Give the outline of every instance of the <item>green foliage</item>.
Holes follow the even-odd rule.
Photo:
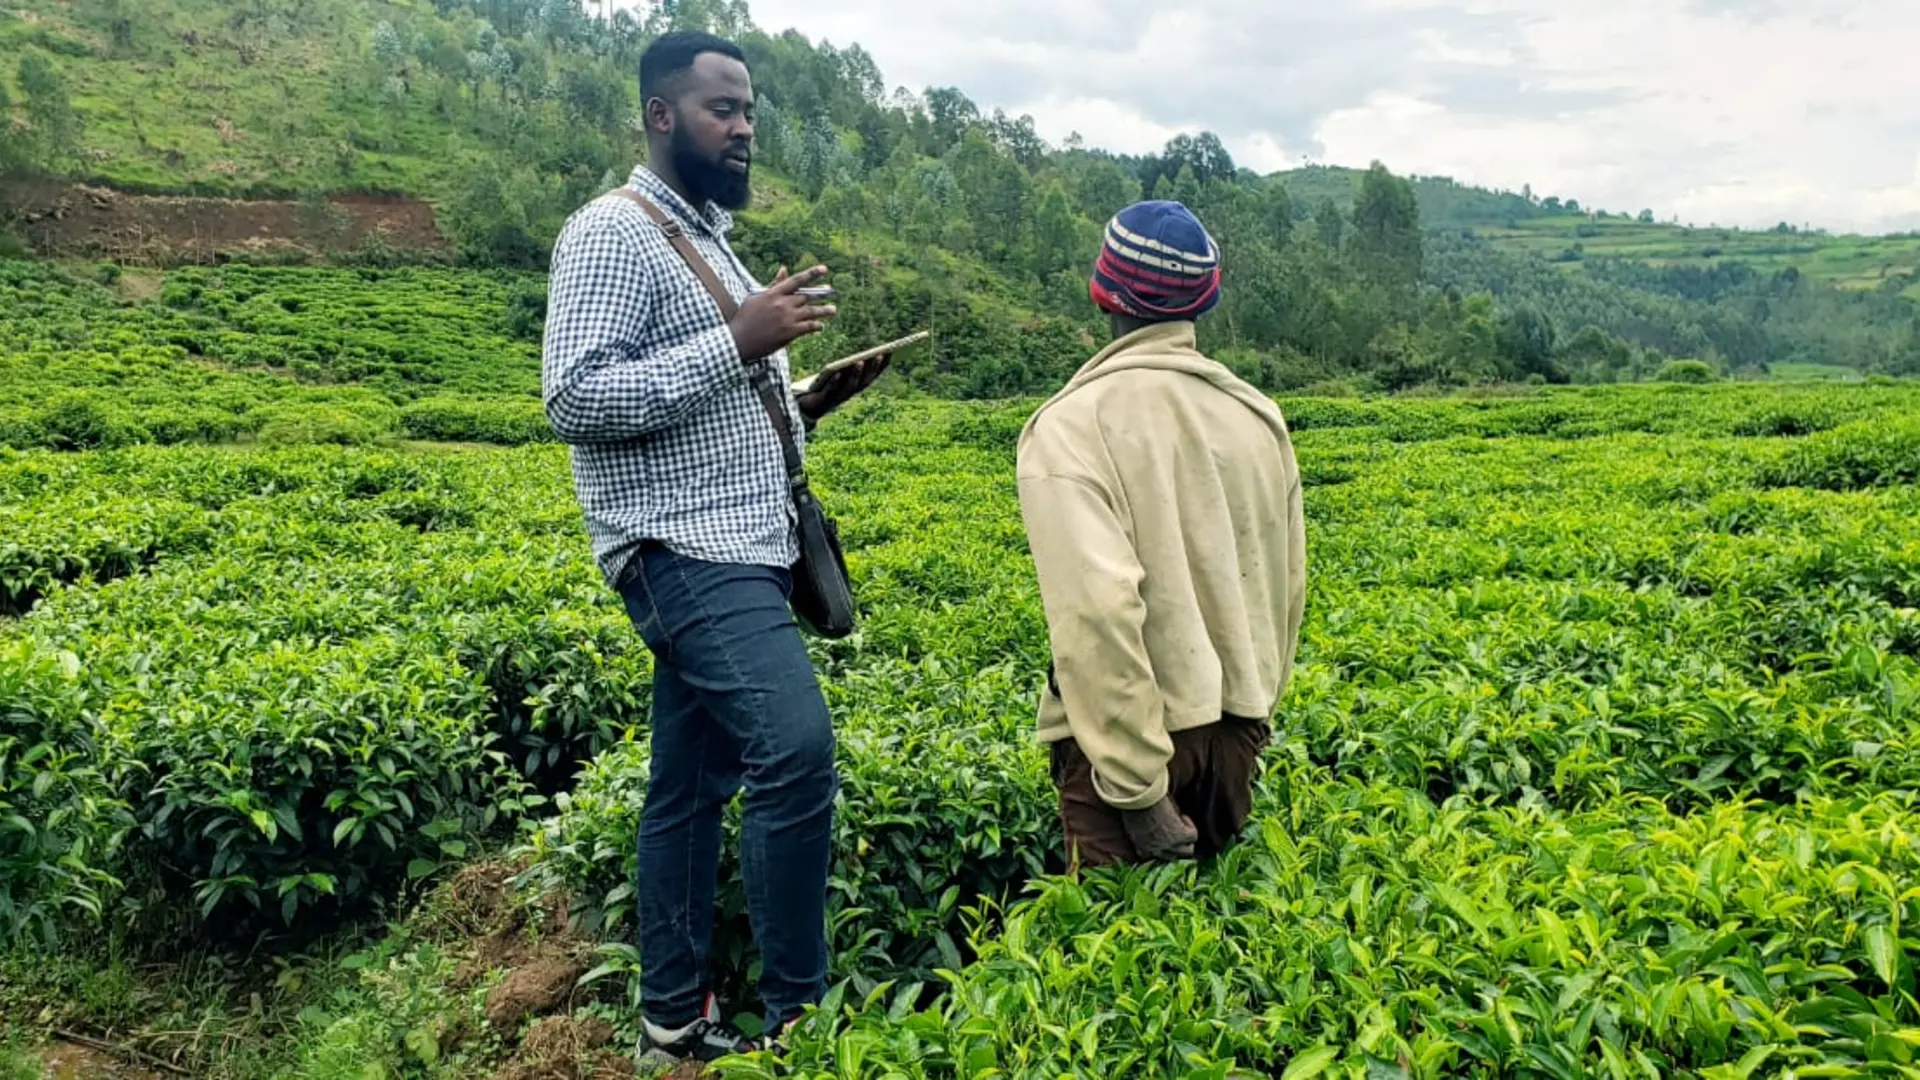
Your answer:
[[[0,503],[0,522],[6,526],[0,545],[0,615],[20,615],[31,609],[41,596],[57,586],[81,583],[104,584],[140,571],[166,553],[198,549],[212,539],[204,517],[195,506],[172,499],[102,498],[98,491],[48,493],[28,504]]]
[[[418,438],[516,443],[549,439],[538,399],[537,321],[543,313],[539,290],[515,276],[439,270],[188,269],[167,276],[153,299],[128,304],[93,279],[33,264],[0,263],[0,446],[76,451],[129,445],[230,442],[372,444],[403,434]]]
[[[66,81],[45,55],[37,50],[29,50],[20,56],[18,66],[18,83],[24,100],[30,149],[27,160],[45,167],[57,169],[70,164],[79,152],[84,124],[72,106]],[[11,124],[11,115],[0,114],[0,118]]]
[[[1413,1075],[1481,1069],[1536,1051],[1573,1074],[1609,1071],[1613,1055],[1679,1076],[1758,1050],[1836,1063],[1885,1023],[1913,1024],[1884,987],[1908,955],[1886,904],[1857,883],[1865,861],[1899,871],[1914,786],[1909,717],[1920,702],[1912,487],[1749,487],[1750,478],[1896,423],[1916,406],[1911,386],[1725,384],[1544,391],[1458,399],[1280,398],[1301,448],[1314,557],[1305,640],[1246,845],[1206,870],[1116,871],[1062,883],[1047,759],[1029,732],[1047,645],[1011,491],[1012,439],[1034,403],[855,402],[812,441],[817,484],[840,518],[864,623],[851,640],[813,643],[837,721],[843,782],[831,901],[837,1033],[801,1036],[793,1068],[805,1076],[850,1045],[906,1075],[950,1076],[992,1060],[1011,1072],[1157,1073],[1192,1061],[1276,1071],[1323,1045],[1337,1062],[1399,1062]],[[276,920],[373,902],[410,876],[438,873],[511,825],[535,886],[565,887],[608,953],[593,986],[613,992],[632,974],[628,935],[651,663],[586,554],[561,446],[423,453],[331,446],[15,452],[0,459],[0,503],[20,544],[7,580],[36,581],[32,617],[0,628],[38,746],[79,715],[98,798],[70,817],[101,890],[159,868],[158,886],[121,899]],[[312,1071],[349,1059],[407,1064],[408,1034],[464,1009],[394,951],[393,1001],[315,1013],[304,1049]],[[714,957],[729,1001],[750,990],[752,949],[735,862],[727,857]],[[422,397],[411,415],[479,418],[494,398]],[[1571,993],[1589,1037],[1542,1019]],[[33,869],[16,894],[52,896],[64,879]],[[1823,1035],[1792,1019],[1812,1014],[1844,1026]]]
[[[471,1075],[480,1065],[453,1044],[460,1032],[485,1023],[479,995],[457,993],[449,987],[455,970],[455,958],[431,943],[389,939],[342,959],[341,967],[357,975],[356,984],[338,991],[326,1005],[302,1011],[298,1058],[284,1075],[288,1080],[325,1080],[337,1077],[451,1078]]]
[[[1437,180],[1425,177],[1416,181],[1424,222],[1453,232],[1467,226],[1476,237],[1502,252],[1525,257],[1548,257],[1577,242],[1585,259],[1604,264],[1631,264],[1685,277],[1702,278],[1718,273],[1752,271],[1767,277],[1790,269],[1811,280],[1849,290],[1871,291],[1890,286],[1911,292],[1911,281],[1901,280],[1920,264],[1920,239],[1910,234],[1881,236],[1830,235],[1822,231],[1758,231],[1723,228],[1691,228],[1616,215],[1596,217],[1535,208],[1531,213],[1518,215],[1481,212],[1456,213],[1433,206]],[[1487,194],[1459,187],[1464,198]]]
[[[26,133],[16,128],[13,119],[13,101],[4,72],[0,72],[0,174],[11,173],[27,165],[31,159]],[[15,257],[10,253],[0,250],[0,257]],[[8,234],[0,233],[0,239]]]
[[[1664,364],[1656,375],[1655,380],[1659,382],[1693,384],[1697,385],[1712,382],[1717,377],[1712,367],[1704,362],[1696,360],[1675,360]]]
[[[129,729],[134,754],[160,778],[141,806],[144,836],[157,856],[190,875],[203,915],[244,904],[278,910],[285,920],[329,897],[358,901],[416,865],[462,855],[466,838],[519,808],[483,728],[475,722],[486,692],[453,658],[409,642],[372,636],[345,646],[291,640],[191,674],[153,696],[147,739]]]
[[[540,401],[481,397],[436,397],[423,399],[407,405],[400,415],[400,426],[408,437],[427,441],[491,443],[505,445],[556,441]]]
[[[97,920],[121,883],[114,870],[134,818],[115,788],[98,716],[88,710],[88,678],[71,652],[48,653],[28,648],[24,643],[0,640],[0,927],[9,941],[49,943],[57,939],[59,928],[79,916]]]
[[[27,1047],[22,1046],[19,1035],[14,1032],[0,1029],[0,1080],[42,1080],[46,1074],[46,1065]]]
[[[285,408],[270,406],[259,412],[260,425],[256,432],[258,440],[265,445],[307,444],[363,445],[378,442],[392,427],[392,416],[375,418],[359,416],[342,409],[324,406],[292,407]]]
[[[72,132],[88,155],[59,161],[58,168],[131,190],[179,190],[218,195],[270,194],[290,197],[305,191],[391,191],[437,196],[459,174],[467,153],[536,164],[540,175],[566,178],[576,193],[631,157],[632,143],[624,124],[636,96],[631,77],[641,44],[629,17],[589,48],[588,22],[572,4],[552,5],[568,17],[546,21],[541,4],[396,6],[305,2],[232,8],[169,0],[150,4],[35,5],[33,24],[0,23],[8,57],[24,54],[65,86],[84,127]]]
[[[1366,273],[1378,280],[1406,288],[1416,285],[1422,277],[1422,252],[1416,199],[1410,183],[1388,172],[1384,166],[1376,162],[1363,177],[1353,210],[1353,230],[1349,238],[1355,255]]]
[[[16,1048],[9,1042],[0,1044],[0,1080],[42,1080],[46,1068],[41,1061],[27,1052]]]
[[[1715,232],[1716,257],[1691,263],[1661,245],[1671,228],[1581,212],[1573,201],[1465,188],[1443,178],[1399,178],[1378,163],[1365,171],[1309,168],[1262,179],[1237,167],[1212,132],[1177,135],[1159,153],[1137,157],[1039,140],[1030,118],[985,113],[955,87],[887,98],[883,76],[864,52],[754,28],[744,4],[674,4],[644,21],[585,10],[574,0],[454,0],[418,8],[329,3],[231,12],[169,0],[111,12],[87,4],[40,13],[27,48],[49,129],[80,140],[62,171],[129,189],[310,197],[331,192],[392,191],[432,200],[444,233],[469,264],[539,271],[567,214],[620,179],[643,157],[631,71],[649,36],[665,25],[705,27],[736,36],[748,55],[760,107],[758,204],[741,215],[736,239],[761,277],[802,258],[826,260],[848,284],[839,327],[799,350],[808,361],[930,325],[937,339],[909,381],[933,394],[974,397],[1048,392],[1107,335],[1084,284],[1105,220],[1128,200],[1149,195],[1182,199],[1202,216],[1225,250],[1225,301],[1202,328],[1205,346],[1245,357],[1239,369],[1268,391],[1339,378],[1391,388],[1648,380],[1670,356],[1704,356],[1730,372],[1819,361],[1865,370],[1920,371],[1920,337],[1913,336],[1912,244],[1836,270],[1822,239],[1754,233],[1792,256]],[[357,333],[308,326],[285,366],[362,381],[395,362],[332,347]],[[506,338],[537,347],[535,297],[515,286]],[[1036,328],[1053,342],[1036,357],[1019,345]],[[369,249],[360,261],[388,266],[397,254]],[[1547,258],[1577,248],[1577,261],[1555,266]],[[1646,255],[1621,236],[1656,239]],[[110,50],[58,43],[113,40]],[[421,381],[413,371],[381,388]]]
[[[0,462],[0,573],[13,611],[33,610],[19,630],[24,662],[78,656],[90,677],[77,707],[107,720],[111,791],[132,803],[140,828],[127,853],[134,867],[160,867],[208,911],[293,917],[312,908],[357,908],[400,879],[463,858],[473,840],[539,803],[529,789],[552,791],[644,708],[644,666],[601,597],[585,554],[532,539],[577,522],[564,490],[529,498],[526,469],[510,462],[379,454],[362,448],[307,446],[283,451],[143,448],[83,454],[30,453]],[[517,556],[487,540],[506,521],[527,547]],[[24,699],[35,717],[59,702],[43,689]]]
[[[547,294],[544,286],[528,282],[516,282],[509,294],[507,308],[507,332],[516,341],[539,342],[543,339],[547,304]]]
[[[1786,456],[1761,467],[1758,482],[1771,487],[1801,486],[1838,491],[1847,491],[1920,483],[1920,424],[1908,417],[1898,421],[1884,420],[1853,423],[1809,437]]]
[[[137,440],[134,430],[114,417],[103,405],[82,395],[69,393],[59,396],[35,417],[35,428],[48,445],[56,449],[88,450],[122,445]]]
[[[759,1055],[719,1063],[723,1077],[830,1076],[855,1052],[872,1075],[955,1077],[994,1067],[1016,1075],[1722,1076],[1770,1060],[1802,1076],[1908,1063],[1912,1052],[1898,1033],[1913,1011],[1902,992],[1915,949],[1896,882],[1912,871],[1912,850],[1899,839],[1916,821],[1910,795],[1889,793],[1778,810],[1732,804],[1692,819],[1632,801],[1580,816],[1437,806],[1412,793],[1335,780],[1279,762],[1263,784],[1263,815],[1240,846],[1202,872],[1174,867],[1037,883],[1034,897],[1011,909],[935,1007],[916,1008],[908,985],[830,1000],[831,1032],[807,1033],[788,1062],[774,1070]]]

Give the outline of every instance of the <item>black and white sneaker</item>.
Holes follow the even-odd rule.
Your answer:
[[[648,1020],[644,1020],[637,1055],[638,1063],[668,1065],[690,1060],[706,1062],[728,1056],[753,1052],[753,1044],[721,1023],[717,1003],[709,993],[703,1015],[680,1029],[665,1029]]]

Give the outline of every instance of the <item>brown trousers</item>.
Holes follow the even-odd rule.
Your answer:
[[[1197,828],[1196,856],[1210,859],[1237,839],[1252,811],[1252,780],[1271,733],[1267,721],[1228,716],[1215,724],[1171,733],[1175,753],[1169,764],[1169,796]],[[1071,737],[1053,744],[1051,774],[1058,793],[1069,868],[1092,867],[1140,859],[1124,828],[1121,813],[1102,801],[1092,783],[1092,764]]]

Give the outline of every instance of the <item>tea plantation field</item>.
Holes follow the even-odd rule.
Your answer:
[[[1213,864],[1059,875],[1059,828],[1032,716],[1047,646],[1014,496],[1012,447],[1032,401],[972,404],[875,396],[822,423],[811,452],[821,494],[841,520],[864,621],[852,639],[813,645],[838,727],[844,784],[833,887],[834,1000],[787,1058],[725,1062],[722,1075],[834,1077],[1804,1077],[1920,1075],[1920,744],[1920,386],[1859,384],[1620,387],[1474,399],[1283,399],[1307,482],[1310,596],[1305,637],[1245,841]],[[40,269],[0,263],[0,491],[0,931],[16,944],[0,975],[8,1029],[90,1022],[202,1076],[492,1076],[525,1028],[480,1036],[499,967],[457,976],[445,950],[372,944],[346,962],[322,943],[355,918],[410,934],[395,902],[485,859],[513,865],[528,896],[558,898],[596,954],[571,1007],[632,1033],[632,855],[645,776],[649,657],[593,569],[560,448],[539,427],[537,346],[511,327],[513,282],[473,276],[289,274],[252,292],[253,270],[193,271],[134,301]],[[742,898],[735,879],[721,890],[730,1011],[754,1012]],[[199,955],[238,955],[231,986],[208,977]],[[194,1020],[253,1040],[195,1037]],[[104,989],[93,963],[135,973]]]

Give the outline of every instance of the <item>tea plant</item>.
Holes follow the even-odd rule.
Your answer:
[[[1897,1075],[1913,1067],[1916,714],[1920,709],[1920,462],[1915,387],[1716,385],[1551,391],[1477,400],[1279,400],[1293,424],[1307,490],[1311,593],[1295,682],[1278,710],[1255,820],[1243,844],[1208,867],[1133,868],[1062,878],[1054,795],[1031,722],[1048,648],[1012,482],[1014,441],[1034,402],[857,401],[810,441],[817,487],[840,520],[863,619],[849,639],[810,642],[838,728],[842,775],[829,910],[836,994],[784,1064],[750,1056],[725,1065],[735,1076],[1605,1076]],[[404,880],[447,872],[487,842],[510,845],[534,890],[565,890],[578,928],[606,946],[589,991],[631,997],[635,840],[646,781],[650,658],[590,559],[563,449],[546,433],[524,346],[501,347],[484,315],[505,285],[342,272],[311,290],[266,270],[194,271],[152,301],[119,305],[85,282],[0,263],[19,308],[0,308],[1,438],[0,547],[0,923],[42,936],[67,923],[186,910],[197,934],[377,906]],[[729,1007],[748,1012],[754,951],[730,854],[714,951]],[[400,1030],[340,1027],[315,1063]],[[438,287],[464,312],[416,318],[406,305]]]

